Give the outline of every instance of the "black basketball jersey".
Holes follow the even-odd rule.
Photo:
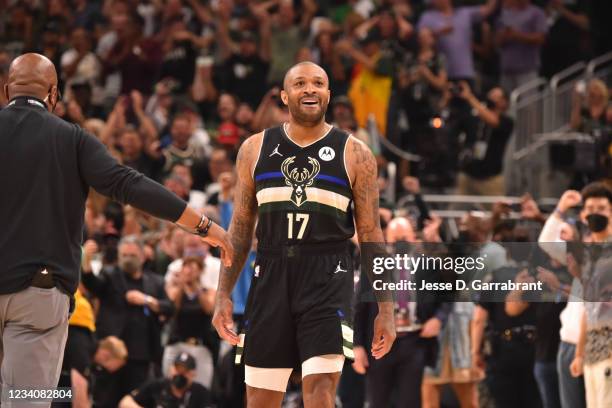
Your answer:
[[[349,135],[333,126],[327,134],[309,145],[302,147],[293,142],[287,135],[281,126],[264,130],[262,146],[254,172],[258,210],[258,222],[256,232],[259,246],[268,248],[286,245],[293,245],[343,241],[351,238],[354,234],[354,225],[351,203],[353,198],[351,186],[344,163],[345,148]]]

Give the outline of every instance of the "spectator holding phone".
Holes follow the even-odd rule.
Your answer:
[[[193,356],[196,362],[196,374],[194,380],[210,389],[212,384],[214,363],[213,352],[216,347],[216,340],[211,323],[211,319],[216,291],[202,286],[201,281],[204,265],[202,256],[191,256],[183,259],[182,266],[177,278],[167,283],[166,288],[169,299],[174,303],[176,310],[171,326],[168,344],[165,348],[163,360],[163,373],[168,374],[172,363],[178,355],[185,352]]]
[[[503,161],[505,149],[513,128],[513,120],[505,114],[509,106],[508,94],[500,87],[496,87],[487,92],[487,103],[482,103],[472,92],[468,83],[464,81],[459,84],[461,88],[460,97],[469,103],[476,115],[473,119],[477,122],[475,140],[469,142],[462,158],[462,170],[458,178],[458,194],[493,195],[505,195],[505,186],[503,173]]]

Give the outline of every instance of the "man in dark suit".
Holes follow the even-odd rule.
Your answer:
[[[125,342],[128,352],[128,360],[121,372],[117,404],[122,396],[137,388],[148,379],[153,363],[159,365],[162,350],[161,345],[161,325],[160,318],[170,316],[174,310],[173,303],[167,298],[164,288],[163,278],[153,273],[143,270],[144,259],[143,244],[135,236],[126,236],[120,242],[118,248],[118,266],[102,270],[98,276],[93,274],[88,259],[84,259],[82,282],[89,291],[100,300],[100,308],[97,318],[97,333],[99,337],[116,336]]]
[[[231,244],[222,228],[214,224],[206,217],[188,208],[185,202],[161,186],[133,170],[119,164],[100,141],[77,126],[64,121],[51,113],[58,101],[57,74],[51,60],[39,54],[23,54],[11,63],[3,93],[9,102],[0,112],[0,226],[0,365],[4,396],[10,396],[12,391],[29,387],[40,389],[57,387],[67,335],[71,299],[78,286],[85,204],[90,187],[120,203],[129,204],[155,216],[175,223],[198,234],[214,246],[221,246],[226,255],[225,262],[230,263]],[[12,406],[10,401],[2,401],[2,406]]]

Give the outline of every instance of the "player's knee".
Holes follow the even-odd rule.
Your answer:
[[[331,397],[335,394],[337,373],[328,373],[324,374],[314,374],[305,377],[303,381],[303,388],[304,398],[308,398],[321,399],[325,400]]]
[[[280,407],[283,399],[284,393],[282,392],[275,391],[247,386],[247,408],[259,408]]]

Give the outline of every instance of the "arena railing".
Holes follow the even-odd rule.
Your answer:
[[[570,132],[569,125],[572,110],[573,96],[577,83],[594,78],[601,78],[609,87],[612,82],[612,51],[591,60],[587,63],[579,62],[554,75],[549,84],[542,78],[533,80],[519,87],[512,92],[510,99],[511,105],[510,112],[515,121],[514,132],[505,160],[505,175],[509,193],[518,194],[522,191],[529,191],[535,196],[554,194],[563,187],[554,184],[553,180],[563,182],[562,174],[553,175],[547,157],[541,148],[554,140],[562,141],[576,136],[572,134],[562,136],[557,132]]]
[[[587,64],[581,61],[571,66],[556,74],[551,78],[550,85],[550,111],[549,122],[544,128],[544,132],[549,132],[568,129],[572,111],[573,97],[576,85],[581,81],[585,81],[587,76],[586,72]]]
[[[612,83],[612,51],[595,58],[589,62],[586,68],[586,74],[587,78],[599,78],[603,80],[609,87]]]
[[[543,133],[544,129],[544,122],[543,120],[546,97],[549,87],[547,81],[541,78],[537,78],[522,85],[515,89],[510,95],[511,107],[510,112],[514,119],[514,152],[520,152],[531,144],[533,135]]]

